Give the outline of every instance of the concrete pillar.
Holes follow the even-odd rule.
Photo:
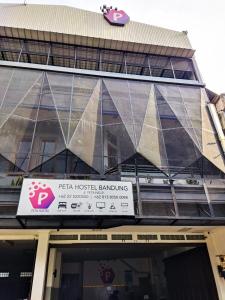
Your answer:
[[[56,261],[56,248],[51,248],[49,252],[48,268],[47,279],[46,285],[45,300],[51,300],[52,296],[52,291],[54,280],[55,263]]]
[[[36,257],[34,272],[33,279],[31,295],[31,300],[43,300],[44,291],[45,287],[45,281],[46,269],[48,254],[48,253],[49,231],[44,231],[39,233],[39,237],[38,242]]]
[[[207,246],[211,263],[213,272],[214,274],[215,281],[217,288],[219,300],[225,300],[225,279],[220,277],[218,271],[217,267],[219,263],[219,259],[216,255],[225,255],[225,229],[224,227],[222,228],[218,228],[210,232],[207,239]]]
[[[45,300],[53,300],[51,299],[57,300],[59,296],[59,291],[61,284],[61,252],[59,251],[55,248],[51,248],[49,254],[48,267],[47,280],[46,285]]]

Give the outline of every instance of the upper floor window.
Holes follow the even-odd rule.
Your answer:
[[[180,79],[189,80],[196,80],[196,77],[192,60],[187,58],[173,58],[165,56],[153,55],[114,50],[110,50],[90,47],[85,47],[54,43],[19,39],[5,38],[0,38],[0,60],[15,61],[19,62],[58,66],[70,68],[93,70],[107,72],[121,73],[148,76]]]

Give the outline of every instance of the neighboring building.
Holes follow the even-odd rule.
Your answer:
[[[52,299],[132,299],[176,300],[185,299],[225,299],[225,267],[222,262],[225,255],[225,172],[223,138],[210,103],[213,93],[205,89],[194,58],[194,51],[191,46],[186,32],[180,32],[131,21],[123,11],[103,8],[106,18],[101,14],[64,6],[1,4],[0,9],[0,254],[0,299],[8,300],[17,299],[47,300]]]
[[[225,131],[225,94],[218,95],[210,91],[208,91],[209,96],[212,96],[208,98],[210,98],[210,102],[214,104],[216,108],[221,124],[223,131]]]

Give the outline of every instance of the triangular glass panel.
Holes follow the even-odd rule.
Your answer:
[[[107,125],[103,126],[104,146],[104,164],[105,172],[121,163],[131,156],[136,152],[136,150],[130,137],[124,124],[117,124],[113,125]]]
[[[122,163],[121,166],[121,171],[124,173],[132,173],[132,171],[135,175],[137,173],[140,175],[147,176],[147,175],[151,176],[153,175],[157,177],[158,176],[165,176],[165,173],[147,160],[147,159],[138,153],[135,154],[127,160]]]
[[[167,156],[166,152],[165,143],[164,145],[163,135],[162,131],[147,125],[146,126],[145,122],[142,128],[142,132],[137,151],[143,156],[151,163],[164,172],[168,174],[169,173]]]
[[[76,156],[68,150],[64,150],[64,151],[58,154],[44,163],[33,169],[32,172],[37,173],[49,173],[70,174],[97,174],[97,172]]]
[[[160,92],[158,88],[159,87],[155,87],[156,100],[158,112],[160,120],[162,130],[167,129],[180,128],[184,127],[182,125],[177,118],[175,114],[163,96]]]
[[[200,88],[187,87],[183,87],[171,85],[157,85],[157,87],[160,92],[169,105],[182,126],[188,133],[200,150],[202,147],[201,124],[201,109],[200,92]],[[194,134],[193,132],[194,129]]]
[[[119,114],[118,118],[119,119],[123,122],[120,122],[125,125],[126,130],[129,135],[132,142],[135,147],[137,146],[137,140],[135,136],[134,127],[134,120],[132,111],[131,107],[130,92],[129,94],[130,85],[128,81],[114,80],[112,80],[104,79],[104,86],[111,100],[113,100],[113,108],[114,106],[116,112]]]
[[[87,163],[89,165],[99,172],[103,171],[102,170],[102,156],[101,158],[102,150],[102,141],[101,118],[101,103],[100,99],[101,81],[99,80],[94,90],[79,122],[73,134],[69,143],[68,148],[72,152]]]
[[[176,108],[176,109],[180,119],[178,119],[178,117],[168,103],[169,99],[166,102],[166,100],[159,91],[158,87],[156,87],[156,92],[157,106],[161,124],[163,130],[173,129],[178,128],[183,128],[190,137],[195,144],[195,145],[201,152],[201,136],[199,135],[199,131],[195,130],[193,130],[193,128],[189,119],[188,120],[188,115],[186,114],[184,104],[183,104],[181,96],[180,97],[174,97],[172,102],[173,102],[173,107],[175,107],[175,102],[180,103],[176,105],[180,109]],[[163,88],[165,89],[164,85]],[[175,94],[175,92],[172,93]],[[174,86],[173,89],[175,88]]]
[[[41,75],[40,77],[33,86],[30,90],[28,94],[26,95],[22,101],[13,112],[13,115],[19,116],[24,118],[36,121],[37,117],[37,112],[38,112],[41,95],[42,90],[42,86],[43,76]]]
[[[32,143],[32,147],[30,163],[30,170],[41,164],[62,151],[66,148],[65,139],[62,129],[55,106],[50,87],[48,81],[47,77],[45,76],[43,83],[42,93],[40,103],[34,135]]]
[[[0,153],[5,157],[11,162],[19,168],[23,170],[28,170],[29,161],[29,157],[31,146],[35,125],[33,121],[16,116],[11,116],[5,123],[0,130]]]
[[[211,162],[206,158],[203,155],[202,157],[192,164],[184,169],[183,169],[181,173],[174,176],[174,178],[179,177],[179,179],[182,175],[182,178],[203,178],[203,177],[207,179],[207,178],[211,179],[216,178],[224,178],[225,174],[219,169]]]
[[[104,81],[103,80],[102,87],[102,124],[103,126],[106,125],[123,124],[122,120],[117,110],[109,93],[105,85]]]
[[[145,114],[144,121],[143,123],[147,125],[157,129],[161,129],[160,121],[158,113],[156,101],[155,96],[155,89],[153,84],[151,87],[151,88],[147,105]],[[137,121],[136,125],[138,123]]]
[[[185,108],[187,112],[189,120],[190,120],[192,127],[197,129],[201,129],[201,89],[198,87],[190,87],[186,86],[186,87],[179,88],[183,102],[184,102]]]
[[[87,164],[93,168],[100,173],[104,170],[103,169],[102,146],[103,148],[102,139],[102,126],[99,126],[94,123],[90,122],[86,122],[84,119],[80,120],[72,137],[68,146],[68,149]]]
[[[5,158],[1,155],[0,156],[0,173],[17,172],[24,172],[21,169],[16,166],[11,162]]]
[[[177,128],[175,129],[165,130],[161,131],[163,132],[163,137],[166,149],[168,163],[172,174],[174,172],[179,173],[180,171],[181,170],[190,165],[194,162],[201,157],[201,153],[184,128]]]
[[[6,113],[10,114],[14,111],[17,106],[27,95],[39,79],[42,74],[42,72],[38,71],[23,69],[15,69],[13,73],[11,80],[10,78],[10,83],[8,87],[4,98],[2,103],[1,110],[2,113]]]
[[[72,89],[73,81],[73,75],[66,75],[51,73],[49,72],[47,75],[50,87],[52,93],[55,106],[56,107],[58,116],[63,130],[66,141],[68,144],[69,134],[69,124],[72,95],[72,93],[73,87]]]
[[[68,144],[71,139],[80,120],[90,99],[99,80],[100,79],[89,77],[74,76],[73,85],[73,91],[71,107],[71,113],[69,129]]]
[[[131,107],[134,121],[135,125],[136,123],[143,124],[144,120],[145,120],[147,107],[149,104],[150,100],[150,96],[152,85],[153,84],[148,83],[129,81],[130,96],[131,102]]]
[[[124,80],[110,79],[104,79],[105,86],[107,89],[122,120],[124,124],[131,124],[135,123],[133,122],[131,106],[129,88],[130,90],[129,83],[129,82]]]

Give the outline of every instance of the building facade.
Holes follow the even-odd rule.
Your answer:
[[[107,14],[111,14],[115,23],[124,16],[124,12],[105,7],[102,14],[61,6],[33,5],[2,5],[0,9],[0,238],[1,265],[0,270],[0,299],[83,299],[168,299],[225,299],[225,291],[223,258],[225,254],[225,186],[224,143],[221,126],[216,120],[218,116],[211,100],[212,96],[203,83],[194,58],[194,53],[186,33],[130,21],[127,16],[124,26],[106,21]],[[31,201],[38,189],[38,183],[43,184],[54,183],[63,189],[85,186],[88,190],[71,203],[76,194],[74,190],[59,200],[54,189],[51,202],[58,201],[53,214],[52,202],[42,207],[47,187],[43,185],[36,204]],[[30,181],[35,188],[27,199],[21,191]],[[120,193],[123,185],[129,182],[132,186],[132,197]],[[98,184],[105,184],[108,190],[98,194],[93,192]],[[125,209],[132,203],[132,214]],[[24,207],[17,209],[23,203],[30,212],[25,212]],[[98,202],[91,202],[95,195]],[[115,189],[110,191],[109,184]]]

